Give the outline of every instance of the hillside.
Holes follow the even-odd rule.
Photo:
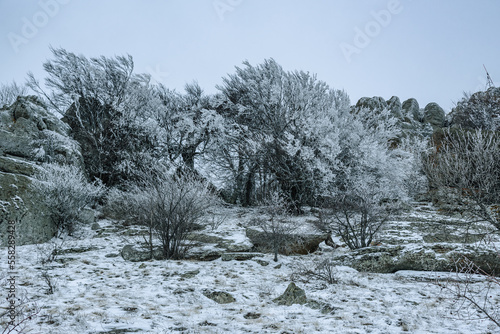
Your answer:
[[[36,333],[333,333],[494,333],[496,327],[488,320],[467,320],[482,316],[469,307],[459,308],[451,292],[441,287],[454,288],[457,281],[468,282],[471,289],[482,289],[488,285],[485,277],[433,271],[422,272],[403,270],[388,274],[357,271],[340,260],[353,253],[345,247],[333,248],[322,243],[318,251],[307,255],[279,256],[278,263],[273,262],[271,254],[249,253],[251,244],[245,236],[245,228],[254,217],[262,214],[259,209],[221,208],[215,214],[226,219],[218,226],[208,227],[195,233],[205,236],[204,240],[221,244],[221,237],[236,248],[256,256],[245,261],[216,259],[211,261],[189,260],[153,260],[141,262],[125,261],[120,254],[125,244],[140,244],[145,228],[103,218],[96,224],[82,228],[75,236],[52,240],[43,244],[18,246],[19,296],[26,296],[28,309],[38,308],[38,314],[26,325]],[[420,247],[458,249],[463,243],[459,236],[445,231],[453,224],[460,226],[461,218],[442,215],[431,206],[421,202],[389,223],[379,238],[381,245],[367,248],[365,252],[398,245],[414,250]],[[305,268],[312,268],[324,259],[333,259],[332,268],[336,283],[330,284],[323,280],[299,274]],[[279,305],[273,300],[281,295],[292,281],[306,293],[307,304]],[[484,247],[485,239],[467,243],[474,248],[492,248],[499,245],[498,235]],[[212,244],[198,243],[189,253],[209,252],[217,248]],[[235,300],[226,304],[220,304],[206,297],[216,295],[231,299],[223,293],[230,294]],[[496,285],[489,292],[497,306],[500,301],[500,286]],[[55,248],[58,254],[53,262],[41,264]],[[313,221],[315,217],[310,214],[297,218],[303,222]],[[6,280],[6,271],[2,270],[2,286]],[[468,231],[476,236],[487,231]],[[48,293],[49,281],[54,291]],[[220,238],[211,240],[210,235]],[[201,240],[199,236],[191,239]]]

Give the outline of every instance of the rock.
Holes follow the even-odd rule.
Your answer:
[[[304,290],[299,288],[294,284],[296,283],[291,282],[288,286],[284,293],[280,296],[273,300],[275,302],[279,305],[284,305],[289,306],[295,304],[300,304],[302,305],[308,302],[307,301],[306,295]]]
[[[69,126],[49,112],[43,102],[34,96],[19,96],[13,104],[5,108],[0,109],[0,199],[7,219],[11,219],[20,213],[16,212],[14,202],[21,203],[18,199],[22,199],[22,211],[26,213],[16,228],[16,244],[20,245],[45,242],[51,239],[56,234],[56,227],[50,218],[50,208],[45,207],[30,189],[32,181],[31,177],[41,168],[35,162],[58,162],[83,166],[83,160],[78,144],[68,137]],[[0,244],[4,246],[7,239],[7,224],[0,223]]]
[[[287,236],[288,240],[283,247],[280,248],[279,253],[285,255],[299,254],[304,255],[315,252],[319,248],[319,244],[327,239],[328,235],[327,233],[320,233],[316,234],[295,234]],[[250,240],[254,246],[254,248],[259,250],[259,251],[271,253],[273,251],[272,240],[266,233],[250,228],[246,228],[246,235]]]
[[[233,260],[242,261],[249,260],[257,256],[262,256],[262,254],[258,253],[223,253],[221,258],[223,262],[224,261],[229,261]]]
[[[252,260],[254,261],[261,265],[262,266],[268,266],[269,264],[269,262],[257,259],[254,259],[256,260]]]
[[[248,239],[235,243],[235,241],[231,239],[224,239],[223,237],[210,235],[198,232],[194,233],[190,233],[187,238],[188,240],[197,242],[198,243],[209,244],[213,244],[218,248],[224,249],[229,252],[251,252],[253,245]]]
[[[397,118],[402,118],[403,116],[401,112],[402,108],[402,106],[401,102],[399,98],[395,96],[393,96],[387,101],[386,101],[388,109],[390,110],[392,115]]]
[[[31,178],[21,174],[15,174],[0,172],[0,245],[6,246],[8,237],[7,228],[7,221],[16,221],[15,233],[16,245],[20,245],[42,243],[51,239],[56,234],[56,227],[50,218],[50,211],[30,190]],[[3,210],[5,219],[1,219],[2,213]]]
[[[445,113],[443,109],[436,103],[430,103],[425,106],[424,111],[424,122],[430,123],[433,128],[440,128],[444,125],[445,117]]]
[[[203,251],[205,250],[197,251],[192,251],[192,250],[186,254],[184,258],[188,260],[201,261],[213,261],[221,257],[224,252],[223,250],[213,250]]]
[[[122,248],[121,255],[124,260],[135,262],[141,262],[151,260],[151,255],[149,250],[143,249],[137,249],[135,245],[127,245]],[[153,259],[160,260],[164,258],[161,249],[157,246],[153,251]]]
[[[226,304],[231,303],[236,301],[234,297],[230,294],[226,292],[218,291],[214,291],[204,290],[203,293],[204,296],[214,301],[219,304]]]
[[[403,114],[410,117],[414,120],[420,122],[422,122],[423,118],[420,112],[419,105],[416,99],[412,98],[409,99],[403,102],[402,106],[402,110]]]
[[[261,314],[259,313],[249,312],[244,315],[245,320],[246,319],[257,319],[261,317]]]
[[[465,257],[473,262],[483,271],[490,274],[500,273],[500,259],[495,251],[484,249],[478,249],[471,245],[429,244],[423,245],[416,249],[412,248],[408,249],[403,246],[385,246],[369,247],[352,251],[350,255],[337,257],[336,261],[360,271],[382,273],[394,273],[400,270],[427,271],[456,271],[457,267],[457,262]]]
[[[360,111],[364,110],[362,109],[367,109],[374,112],[380,112],[383,110],[388,108],[388,105],[386,101],[381,97],[373,97],[371,98],[367,97],[364,97],[360,98],[355,106],[355,110]]]
[[[41,168],[33,163],[22,159],[9,157],[5,156],[0,156],[0,172],[8,173],[13,174],[19,174],[27,176],[33,176],[36,172],[40,170]]]
[[[313,309],[320,310],[321,313],[324,314],[333,314],[337,308],[333,307],[332,306],[328,304],[323,302],[319,302],[314,300],[308,300],[306,304],[306,306],[307,306]]]
[[[83,160],[79,146],[76,142],[70,139],[68,135],[70,127],[48,111],[45,105],[36,96],[19,96],[16,101],[7,109],[0,110],[0,150],[4,156],[8,155],[38,161],[54,161],[83,166]]]
[[[187,279],[192,278],[199,274],[200,272],[200,270],[193,270],[195,271],[190,271],[185,273],[181,275],[182,278]]]
[[[352,112],[358,113],[361,112],[372,112],[379,113],[384,109],[388,109],[390,113],[390,116],[396,119],[396,125],[402,130],[398,138],[394,138],[396,144],[399,138],[411,136],[428,137],[432,135],[433,129],[429,123],[424,123],[424,114],[419,108],[418,102],[413,98],[408,99],[402,105],[399,97],[394,96],[385,102],[381,97],[375,97],[371,98],[365,97],[360,99],[355,106],[352,107]],[[437,122],[434,119],[433,122]]]
[[[454,128],[471,129],[480,129],[496,131],[500,128],[500,87],[492,87],[486,91],[476,92],[469,97],[465,97],[460,101],[456,105],[448,116],[450,127]]]
[[[101,228],[99,224],[96,222],[94,222],[91,226],[91,230],[94,230],[95,231],[100,229]]]

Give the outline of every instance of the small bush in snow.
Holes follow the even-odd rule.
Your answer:
[[[268,244],[273,251],[274,255],[274,261],[278,262],[278,252],[292,242],[298,242],[291,237],[296,227],[290,220],[286,201],[277,193],[275,192],[270,195],[269,199],[264,202],[264,208],[269,217],[263,218],[256,218],[252,221],[252,225],[259,227],[264,233],[264,243]]]
[[[128,214],[139,223],[147,226],[149,230],[149,244],[152,252],[153,237],[158,239],[161,245],[164,257],[168,259],[183,258],[188,249],[186,242],[187,236],[194,228],[196,222],[206,214],[207,210],[217,204],[218,200],[210,193],[208,185],[191,175],[177,175],[173,176],[164,171],[143,174],[140,184],[131,185],[126,193],[117,192],[113,195],[115,201],[121,198],[122,204],[114,203],[115,207],[119,206],[129,208],[124,213]]]
[[[335,284],[339,282],[338,275],[338,270],[336,266],[332,260],[326,259],[315,263],[311,266],[312,265],[301,265],[298,269],[296,275],[310,279],[316,279],[321,280],[329,284]]]
[[[15,82],[13,82],[9,84],[0,84],[0,107],[4,106],[5,105],[9,105],[15,102],[18,96],[26,95],[27,91],[27,87],[24,85],[19,85]]]
[[[35,174],[35,180],[32,184],[33,191],[38,194],[41,201],[49,208],[51,217],[57,228],[59,233],[65,231],[71,234],[74,230],[76,223],[80,221],[79,216],[85,207],[96,203],[97,199],[102,196],[105,187],[98,181],[89,183],[81,171],[76,166],[65,166],[54,164],[43,164],[43,170]]]

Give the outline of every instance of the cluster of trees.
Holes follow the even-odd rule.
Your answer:
[[[71,135],[81,146],[85,164],[85,173],[89,180],[97,179],[108,188],[115,188],[143,198],[146,193],[166,201],[157,184],[180,191],[184,199],[192,195],[182,193],[186,183],[195,188],[192,182],[210,184],[208,193],[215,191],[227,202],[248,206],[268,201],[276,194],[284,201],[287,212],[298,214],[305,205],[320,207],[323,226],[330,231],[338,233],[351,248],[367,247],[388,216],[402,204],[426,188],[427,180],[442,187],[459,187],[450,180],[458,176],[449,172],[461,163],[449,160],[459,156],[447,149],[428,153],[427,138],[403,136],[395,118],[387,111],[351,110],[348,95],[343,91],[333,89],[314,75],[301,71],[285,71],[273,58],[255,66],[247,62],[224,78],[216,94],[206,95],[196,82],[187,85],[182,93],[151,82],[148,75],[134,73],[133,59],[129,56],[89,58],[60,49],[52,49],[53,57],[44,64],[47,76],[43,85],[30,73],[27,85],[46,100],[47,105],[64,117],[71,127]],[[480,144],[471,150],[469,143],[488,138],[464,134],[449,142],[458,144],[458,149],[478,155],[475,150],[492,146]],[[145,223],[155,220],[159,215],[149,208],[142,216]],[[160,237],[167,240],[164,250],[166,256],[171,256],[170,237]],[[485,190],[490,193],[497,184]],[[422,159],[422,155],[433,158]]]
[[[47,76],[43,85],[30,73],[27,86],[45,100],[47,105],[71,126],[71,135],[80,145],[84,160],[84,172],[74,166],[44,165],[32,187],[53,210],[53,218],[60,231],[71,232],[84,206],[107,202],[107,207],[148,227],[149,239],[145,240],[153,258],[156,239],[164,258],[182,258],[187,250],[186,237],[201,217],[222,199],[230,203],[246,206],[264,204],[269,210],[269,218],[254,221],[270,240],[276,258],[292,227],[285,216],[291,214],[300,214],[304,206],[319,207],[320,227],[339,236],[352,249],[369,246],[388,218],[406,202],[430,188],[464,208],[471,216],[471,221],[483,221],[500,231],[500,139],[491,110],[498,108],[498,101],[491,90],[481,99],[464,99],[456,106],[473,121],[475,130],[455,129],[443,132],[440,139],[430,143],[426,138],[402,135],[398,120],[387,110],[351,109],[348,95],[344,91],[332,89],[314,75],[301,71],[285,71],[273,58],[255,66],[247,62],[223,79],[217,94],[207,95],[196,82],[186,85],[184,92],[177,92],[162,85],[152,83],[148,75],[134,73],[133,59],[129,56],[89,58],[60,49],[52,49],[53,58],[44,64]],[[26,86],[0,85],[0,106],[12,103],[17,96],[27,93]],[[305,274],[335,282],[334,265],[328,261],[320,264],[316,271],[305,270]],[[489,316],[487,309],[478,307]]]
[[[426,182],[419,172],[419,157],[411,148],[423,146],[423,139],[393,141],[401,135],[395,121],[388,112],[351,111],[349,97],[345,92],[333,89],[313,75],[300,71],[286,71],[272,58],[258,65],[245,62],[222,81],[217,94],[207,96],[197,83],[187,84],[182,94],[151,82],[148,75],[134,73],[133,59],[129,56],[89,58],[60,49],[52,49],[53,57],[43,65],[47,75],[44,83],[40,83],[31,73],[28,78],[28,87],[44,99],[52,110],[61,114],[72,129],[71,135],[80,145],[84,159],[85,173],[89,180],[99,180],[105,187],[129,190],[139,186],[150,193],[154,184],[144,181],[144,175],[152,175],[159,180],[172,179],[167,184],[182,189],[187,178],[199,182],[211,182],[226,201],[248,206],[263,202],[278,194],[284,200],[287,212],[299,214],[304,205],[324,207],[329,227],[345,235],[346,242],[358,238],[356,230],[361,228],[362,236],[375,233],[377,229],[372,227],[383,221],[394,204],[409,199],[413,188],[411,182]],[[357,247],[365,246],[368,240],[352,243]],[[338,221],[348,224],[339,228]],[[172,252],[165,246],[166,256]],[[66,226],[67,222],[59,221],[60,226]],[[350,219],[338,219],[339,214]],[[16,86],[16,91],[25,90]]]
[[[172,178],[182,174],[198,180],[208,180],[215,184],[226,201],[248,206],[267,200],[272,194],[279,193],[290,213],[300,213],[304,205],[324,207],[327,225],[344,235],[347,242],[355,247],[364,247],[396,204],[409,199],[417,184],[424,185],[425,179],[420,172],[420,160],[416,148],[425,147],[425,138],[401,139],[399,129],[388,111],[372,112],[365,110],[351,111],[349,97],[344,91],[335,90],[309,73],[301,71],[286,71],[272,58],[258,65],[245,62],[222,81],[217,94],[207,96],[197,83],[187,84],[182,94],[159,84],[152,84],[148,75],[134,73],[132,56],[88,58],[60,49],[52,49],[53,58],[44,64],[47,75],[44,86],[30,73],[28,86],[47,100],[47,104],[62,115],[72,128],[72,137],[81,144],[87,177],[100,179],[105,186],[126,189],[138,184],[145,186],[143,175],[157,174],[158,170]]]

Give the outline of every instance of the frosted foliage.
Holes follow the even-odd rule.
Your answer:
[[[79,219],[79,215],[86,206],[94,204],[97,199],[104,193],[104,186],[99,182],[89,183],[81,171],[76,166],[63,166],[55,164],[44,164],[42,171],[35,175],[35,179],[32,185],[32,189],[49,209],[53,220],[61,233],[63,229],[71,233]]]
[[[27,91],[27,87],[23,85],[19,85],[15,82],[13,82],[9,84],[0,84],[0,107],[14,103],[18,96],[26,95]]]
[[[297,209],[309,198],[313,195],[315,185],[319,180],[319,174],[330,162],[326,153],[330,154],[338,140],[333,122],[338,109],[348,107],[348,98],[344,92],[331,89],[324,82],[317,80],[316,76],[303,72],[286,72],[271,58],[260,65],[254,66],[245,61],[243,68],[236,68],[236,74],[224,78],[224,85],[219,87],[223,95],[222,99],[229,123],[223,138],[224,148],[216,151],[216,164],[224,169],[229,169],[235,180],[236,192],[244,192],[248,196],[254,176],[278,186],[288,202]],[[259,184],[262,190],[266,184]],[[243,202],[251,200],[244,197]]]

